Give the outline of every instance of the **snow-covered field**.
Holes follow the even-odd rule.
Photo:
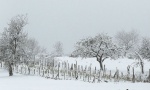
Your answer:
[[[119,82],[112,83],[114,82],[108,83],[90,83],[84,82],[73,80],[59,80],[47,79],[42,77],[36,76],[29,76],[17,74],[13,75],[15,76],[10,77],[8,76],[8,72],[4,70],[0,69],[0,90],[124,90],[128,89],[129,90],[149,90],[150,88],[150,84],[148,83],[129,83]]]

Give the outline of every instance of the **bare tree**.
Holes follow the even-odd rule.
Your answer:
[[[124,56],[126,57],[129,52],[134,48],[136,48],[134,47],[138,44],[139,38],[139,36],[137,32],[133,30],[129,32],[121,31],[116,34],[116,39],[119,46],[120,47],[122,48]]]
[[[24,54],[24,50],[22,46],[25,44],[25,39],[27,36],[23,31],[24,26],[27,24],[27,17],[23,15],[19,15],[17,16],[16,16],[11,19],[9,25],[8,23],[8,28],[5,28],[0,41],[1,45],[1,50],[4,50],[2,51],[4,55],[5,54],[3,58],[4,59],[9,71],[9,76],[12,76],[13,75],[12,64],[15,62],[17,62],[22,59],[22,57]]]
[[[117,57],[118,57],[119,53],[119,49],[116,47],[117,46],[113,44],[112,39],[112,38],[104,34],[100,34],[96,36],[92,38],[92,37],[84,39],[80,40],[82,41],[77,42],[76,49],[73,53],[77,55],[80,55],[82,57],[96,57],[96,58],[100,65],[100,69],[103,70],[103,62],[108,58],[113,58],[113,59]]]
[[[54,48],[54,52],[53,52],[55,56],[59,56],[58,57],[63,55],[63,44],[59,41],[55,43]]]

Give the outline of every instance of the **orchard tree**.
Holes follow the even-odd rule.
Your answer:
[[[111,37],[105,34],[101,34],[97,35],[98,36],[82,39],[81,41],[77,42],[76,46],[76,50],[73,53],[76,55],[83,57],[95,57],[99,63],[100,65],[100,69],[103,70],[103,62],[108,58],[112,58],[114,59],[118,57],[119,55],[119,50],[116,46],[116,45],[113,44],[112,39]]]
[[[12,65],[17,62],[21,60],[22,58],[23,55],[24,57],[24,50],[23,45],[25,44],[25,40],[27,36],[28,35],[23,32],[23,28],[24,28],[26,24],[27,26],[27,17],[23,15],[19,15],[17,16],[16,16],[11,19],[9,25],[8,23],[8,28],[5,28],[3,33],[2,34],[0,42],[2,44],[0,45],[1,53],[3,53],[4,54],[3,59],[4,61],[5,59],[5,63],[9,71],[9,76],[12,76],[13,74]]]
[[[123,57],[124,55],[126,58],[127,54],[128,54],[132,51],[130,50],[134,50],[132,49],[135,48],[139,41],[139,37],[138,33],[133,30],[129,32],[123,31],[121,31],[116,34],[116,40],[118,44],[119,47],[122,48],[123,53]]]

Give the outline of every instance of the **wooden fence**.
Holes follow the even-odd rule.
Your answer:
[[[57,80],[80,80],[86,82],[95,83],[106,82],[121,82],[119,81],[126,82],[134,82],[132,83],[139,82],[150,83],[150,71],[149,69],[149,74],[146,75],[148,76],[136,75],[133,67],[130,71],[130,67],[127,67],[127,73],[123,74],[125,73],[122,72],[118,70],[120,69],[116,68],[116,71],[107,70],[104,64],[104,70],[98,70],[95,66],[95,70],[94,68],[93,70],[91,66],[86,66],[78,65],[78,62],[77,62],[74,64],[70,64],[67,62],[55,62],[55,60],[52,61],[54,62],[43,63],[39,62],[38,64],[32,64],[32,65],[21,63],[23,64],[17,64],[13,66],[13,68],[14,72],[22,74],[30,75],[34,75],[44,77],[48,79],[49,78]],[[2,68],[4,68],[4,66],[1,61],[0,66]],[[130,73],[131,72],[133,73]]]

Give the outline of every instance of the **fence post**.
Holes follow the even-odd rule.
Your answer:
[[[106,68],[105,70],[105,64],[104,66],[103,75],[104,79],[106,75],[105,76],[106,71],[105,73]]]
[[[133,69],[133,73],[132,82],[135,83],[135,79],[134,70],[134,66]]]
[[[68,78],[70,77],[69,69],[70,71],[69,62],[68,65],[68,70],[67,68]]]
[[[90,81],[91,79],[91,64],[90,66]]]
[[[99,71],[98,83],[100,83],[101,79],[100,81],[101,72],[101,68]]]
[[[94,78],[93,79],[93,83],[95,83],[96,73],[96,68],[95,66]]]
[[[150,70],[149,68],[149,74],[148,81],[150,84]]]
[[[53,58],[53,60],[52,71],[53,76],[52,77],[54,80],[55,68],[55,62]]]
[[[111,81],[111,69],[110,72],[109,78]]]

